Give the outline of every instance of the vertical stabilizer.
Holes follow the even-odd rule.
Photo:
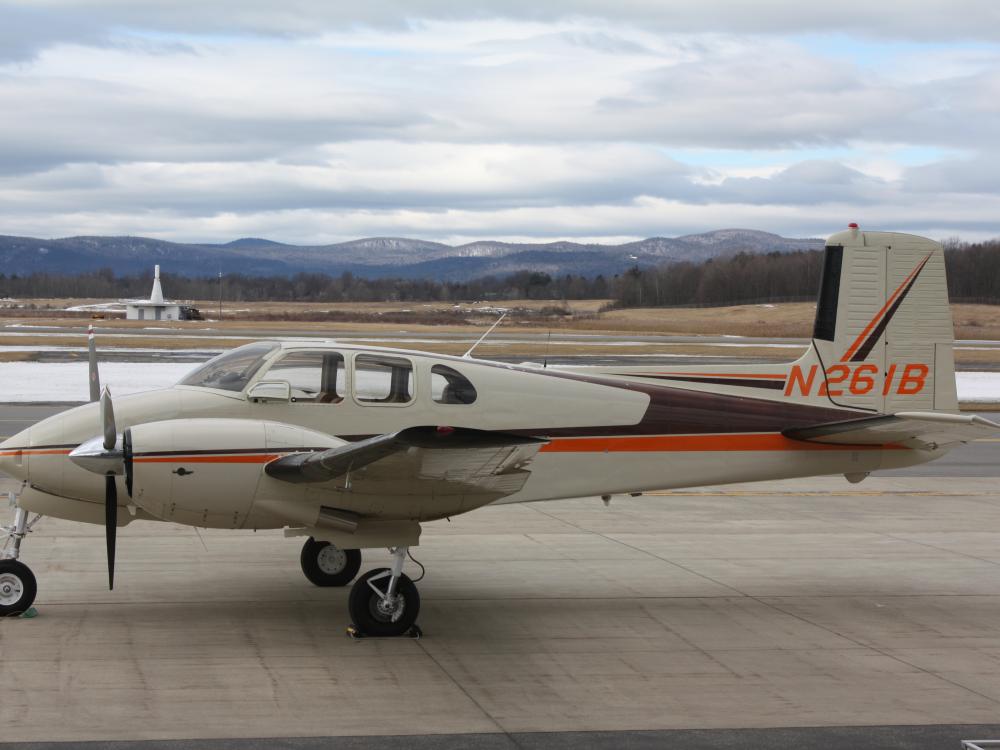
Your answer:
[[[830,237],[827,243],[812,345],[790,374],[788,395],[797,395],[794,390],[814,371],[821,382],[812,396],[821,396],[836,405],[889,413],[922,410],[957,411],[953,350],[953,327],[947,291],[943,250],[938,242],[912,235],[883,232],[862,232],[856,226]]]

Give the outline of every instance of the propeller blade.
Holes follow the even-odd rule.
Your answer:
[[[90,325],[88,332],[88,349],[90,401],[95,402],[99,400],[101,391],[98,368],[96,346],[93,325]]]
[[[69,453],[70,460],[86,470],[105,475],[116,475],[125,473],[125,465],[124,444],[120,447],[110,391],[106,386],[99,401],[100,418],[102,425],[102,434],[79,445]]]
[[[117,442],[117,431],[110,391],[106,386],[100,398],[100,414],[103,427],[103,446],[106,451],[110,451],[114,450]]]
[[[116,480],[114,475],[107,475],[105,482],[106,486],[105,497],[105,511],[106,540],[109,582],[109,589],[114,590],[114,576],[117,526],[117,514],[118,510]]]

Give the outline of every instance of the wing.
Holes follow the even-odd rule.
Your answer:
[[[293,454],[274,460],[265,466],[265,472],[277,480],[296,483],[316,483],[329,482],[364,469],[364,478],[368,480],[383,478],[403,482],[431,483],[439,494],[471,493],[495,495],[497,499],[520,491],[530,474],[525,467],[546,441],[504,433],[458,428],[415,427],[326,450]]]
[[[987,437],[1000,431],[1000,425],[976,415],[963,415],[933,412],[900,412],[893,415],[884,415],[786,430],[783,434],[788,438],[812,442],[839,444],[870,445],[900,444],[915,448],[930,448]]]

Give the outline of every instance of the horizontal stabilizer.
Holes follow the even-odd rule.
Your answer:
[[[518,448],[530,449],[524,459],[533,456],[545,441],[504,433],[462,428],[414,427],[321,451],[291,454],[268,463],[264,470],[269,476],[284,481],[298,483],[328,482],[403,452],[417,450],[421,459],[415,471],[422,477],[454,481],[467,481],[478,478],[479,473],[497,475],[521,465],[521,460],[508,465],[505,460]],[[455,459],[462,454],[466,454],[473,476],[462,476],[459,465],[468,462]],[[452,459],[439,467],[430,465],[442,463],[434,458],[441,453]],[[413,467],[399,467],[401,478],[405,477],[404,471]]]
[[[869,417],[787,430],[782,434],[791,439],[820,443],[852,445],[875,445],[900,444],[913,448],[930,448],[987,437],[1000,431],[1000,425],[978,416],[933,412],[900,412],[895,414]]]

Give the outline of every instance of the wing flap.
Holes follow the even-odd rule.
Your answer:
[[[314,483],[329,482],[367,467],[401,481],[411,480],[430,481],[466,492],[480,492],[505,496],[520,490],[530,473],[523,469],[546,441],[529,437],[464,428],[415,427],[322,451],[292,454],[275,460],[265,466],[265,472],[273,478],[292,483]]]
[[[987,437],[1000,431],[1000,425],[977,415],[971,415],[930,412],[899,412],[892,415],[883,415],[786,430],[783,434],[788,438],[811,442],[851,445],[878,445],[897,444],[917,448],[930,448]]]

